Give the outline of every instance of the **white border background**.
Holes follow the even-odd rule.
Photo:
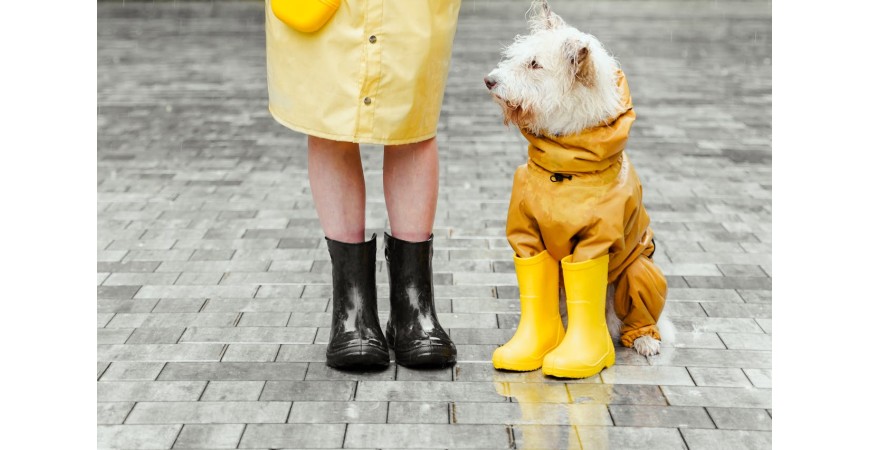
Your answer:
[[[870,53],[870,14],[863,2],[778,0],[773,3],[774,55],[773,62],[774,324],[774,448],[850,448],[867,444],[868,358],[862,346],[870,328],[870,159],[868,97],[870,78],[866,54]],[[96,335],[92,326],[96,303],[93,266],[96,240],[96,2],[15,2],[0,6],[2,58],[2,171],[0,177],[3,213],[0,225],[4,287],[0,289],[3,377],[0,388],[6,426],[3,448],[95,448],[95,384]]]

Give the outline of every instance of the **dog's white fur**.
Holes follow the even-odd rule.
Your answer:
[[[487,84],[494,83],[490,91],[497,103],[504,109],[506,122],[510,121],[537,134],[545,131],[553,135],[567,135],[582,131],[618,114],[622,110],[621,97],[616,78],[619,65],[615,58],[607,52],[597,38],[567,25],[562,18],[552,12],[545,1],[536,1],[531,8],[530,34],[516,37],[514,42],[503,51],[504,59],[487,76]],[[614,312],[613,303],[614,290],[612,284],[608,289],[606,308],[607,325],[613,339],[619,340],[622,322]],[[660,353],[661,342],[650,336],[642,336],[634,340],[632,347],[641,355],[650,356]],[[674,327],[664,309],[657,323],[663,341],[674,342]],[[586,79],[581,81],[577,76],[583,69]],[[564,293],[561,307],[564,312]]]
[[[619,65],[595,37],[569,26],[543,2],[536,2],[532,8],[533,13],[529,21],[531,34],[516,37],[514,43],[503,51],[504,59],[486,77],[496,83],[491,90],[494,97],[506,110],[519,108],[526,112],[527,120],[517,124],[537,134],[545,130],[554,135],[572,134],[597,124],[617,114],[622,106],[616,78]],[[589,64],[595,82],[588,85],[577,80],[578,71],[585,64]]]

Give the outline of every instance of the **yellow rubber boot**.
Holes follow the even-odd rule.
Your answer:
[[[494,368],[517,371],[530,371],[540,369],[546,354],[558,346],[565,333],[559,310],[559,264],[546,250],[530,258],[514,257],[515,266],[519,289],[521,313],[520,320],[515,333],[508,342],[494,351],[492,358]]]
[[[562,260],[568,317],[568,326],[565,337],[560,345],[545,357],[542,372],[547,375],[569,378],[585,378],[596,374],[615,363],[615,351],[607,328],[605,312],[608,266],[609,256],[605,255],[588,261],[573,263],[571,254]]]

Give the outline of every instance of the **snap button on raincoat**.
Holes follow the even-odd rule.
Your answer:
[[[352,142],[396,145],[423,141],[435,136],[461,0],[416,0],[412,1],[366,0],[342,0],[333,18],[315,33],[301,33],[281,22],[273,13],[268,0],[266,0],[266,19],[267,73],[270,111],[278,122],[296,131],[327,139]]]
[[[537,135],[521,130],[529,142],[527,163],[519,167],[515,173],[507,220],[507,239],[518,257],[526,258],[547,250],[557,261],[571,254],[573,262],[584,262],[609,254],[608,283],[615,283],[615,311],[623,322],[622,343],[630,347],[636,337],[649,334],[660,340],[656,323],[664,305],[667,288],[665,277],[651,259],[654,248],[649,217],[642,203],[642,185],[624,150],[635,115],[628,86],[624,75],[620,71],[618,81],[622,94],[622,111],[615,117],[599,125],[569,136]]]

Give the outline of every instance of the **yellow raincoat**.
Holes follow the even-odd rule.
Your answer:
[[[529,161],[516,170],[507,221],[507,239],[518,257],[527,258],[546,250],[558,261],[571,254],[573,262],[581,262],[609,254],[608,283],[615,283],[614,310],[624,323],[621,333],[621,343],[629,348],[637,337],[648,335],[661,339],[656,324],[664,306],[667,284],[664,276],[651,259],[654,249],[650,220],[642,203],[642,186],[624,150],[635,115],[628,86],[624,76],[620,71],[618,82],[622,91],[623,110],[615,117],[597,126],[569,136],[537,135],[521,130],[529,142]]]
[[[301,33],[281,22],[273,13],[269,0],[266,0],[266,19],[267,73],[270,111],[278,122],[296,131],[323,138],[341,141],[394,145],[419,142],[435,136],[461,0],[342,0],[333,18],[315,33]]]

